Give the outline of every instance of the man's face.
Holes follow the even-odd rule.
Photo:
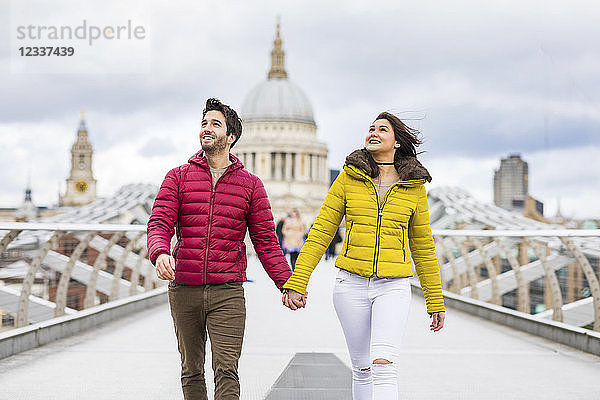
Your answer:
[[[227,135],[226,117],[219,111],[212,110],[207,112],[203,119],[201,124],[200,139],[202,149],[207,153],[212,154],[219,153],[223,151],[228,151],[231,144],[235,139],[235,135]]]

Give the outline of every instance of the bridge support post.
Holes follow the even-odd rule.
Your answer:
[[[537,257],[540,261],[544,269],[545,273],[546,288],[548,289],[551,296],[551,302],[553,311],[553,315],[552,319],[556,321],[563,322],[564,318],[562,307],[563,303],[562,300],[562,296],[559,283],[553,268],[547,263],[547,247],[541,246],[532,240],[530,239],[526,239],[527,244],[533,249]]]
[[[482,244],[481,241],[476,238],[472,238],[472,242],[478,250],[482,256],[491,281],[492,295],[491,303],[498,305],[502,305],[502,300],[499,291],[497,278],[498,272],[496,269],[496,267],[491,258],[487,253]]]
[[[81,256],[83,252],[88,246],[91,240],[96,236],[97,232],[90,232],[78,243],[70,257],[61,275],[58,285],[56,295],[56,300],[55,317],[61,316],[65,314],[65,309],[67,301],[68,288],[72,272],[75,265]]]
[[[469,281],[469,285],[471,288],[470,298],[479,299],[477,288],[478,279],[477,278],[474,267],[469,257],[469,253],[465,243],[465,241],[470,238],[466,238],[466,240],[459,241],[459,239],[453,238],[452,239],[455,244],[459,249],[466,266],[467,277]]]
[[[132,272],[131,279],[131,285],[129,295],[133,295],[137,294],[137,289],[139,282],[139,278],[141,270],[142,263],[148,253],[145,246],[139,251],[138,259],[134,268]],[[151,280],[150,276],[147,276],[143,279],[147,280]]]
[[[508,246],[506,239],[497,238],[496,242],[504,254],[514,272],[517,285],[517,310],[529,314],[530,312],[530,306],[529,285],[522,276],[521,267],[514,253],[512,248]]]
[[[60,231],[55,231],[51,237],[39,250],[36,256],[31,263],[26,276],[22,284],[17,314],[16,327],[22,327],[29,324],[28,312],[29,310],[29,297],[31,293],[31,290],[35,280],[35,276],[40,267],[43,260],[46,256],[49,250],[56,247],[59,239],[66,232]]]
[[[85,300],[85,308],[91,307],[95,305],[95,299],[98,276],[100,270],[106,268],[106,258],[111,247],[117,243],[121,238],[124,234],[124,232],[118,232],[112,235],[112,236],[100,253],[96,259],[94,264],[94,268],[91,274],[86,291]]]
[[[441,247],[447,258],[449,263],[450,263],[453,274],[453,283],[450,287],[450,291],[455,293],[459,293],[463,286],[462,281],[462,277],[457,268],[455,261],[454,255],[451,248],[447,244],[445,239],[441,238],[438,242]]]
[[[593,299],[594,311],[594,319],[593,330],[600,331],[600,284],[598,278],[586,257],[576,245],[568,238],[564,237],[560,237],[561,241],[573,255],[581,268],[589,284]]]
[[[138,232],[133,238],[129,240],[122,255],[117,264],[113,273],[113,279],[109,301],[113,301],[119,298],[119,286],[123,272],[124,268],[125,262],[127,258],[133,249],[137,242],[145,233],[143,232]],[[133,281],[131,285],[134,285]]]

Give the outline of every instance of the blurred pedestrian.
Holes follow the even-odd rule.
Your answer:
[[[342,238],[341,237],[339,228],[338,228],[333,238],[326,251],[325,255],[325,259],[327,260],[331,258],[334,258],[336,254],[336,247],[338,243],[342,242]]]
[[[280,248],[285,252],[283,244],[283,226],[285,222],[285,220],[287,216],[283,216],[285,217],[280,218],[276,225],[276,234]]]
[[[294,208],[291,212],[289,217],[285,219],[282,230],[283,234],[283,243],[286,253],[290,254],[290,265],[293,271],[301,248],[304,242],[304,237],[306,230],[306,225],[302,222],[299,211]]]

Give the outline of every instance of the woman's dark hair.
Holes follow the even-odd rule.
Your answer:
[[[231,145],[232,148],[240,138],[242,134],[242,122],[236,111],[229,106],[224,104],[219,100],[215,98],[208,98],[202,115],[203,119],[208,111],[219,111],[226,117],[227,135],[233,134],[236,138]]]
[[[403,157],[416,157],[416,147],[423,143],[418,137],[421,132],[408,126],[392,113],[386,112],[381,112],[374,120],[384,119],[389,122],[393,129],[395,140],[400,145],[396,150],[394,156],[394,163],[397,167]],[[364,149],[363,150],[371,167],[371,178],[376,178],[379,174],[379,167],[371,154],[368,150]]]

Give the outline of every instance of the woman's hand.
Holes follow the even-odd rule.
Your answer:
[[[432,321],[430,326],[430,330],[436,332],[442,329],[444,325],[445,317],[445,312],[436,312],[431,314]]]
[[[283,305],[284,305],[292,310],[295,310],[306,307],[307,295],[303,295],[293,290],[287,290],[283,292],[282,301]]]

